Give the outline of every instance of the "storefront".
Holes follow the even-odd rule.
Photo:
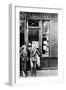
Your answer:
[[[58,14],[54,13],[56,14],[52,13],[36,13],[30,12],[32,13],[28,12],[20,12],[20,47],[25,44],[26,44],[28,48],[30,44],[31,45],[36,47],[39,48],[41,56],[41,61],[40,59],[41,63],[41,69],[57,69],[58,67]]]

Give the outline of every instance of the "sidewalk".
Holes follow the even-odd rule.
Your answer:
[[[58,75],[58,70],[39,70],[41,71],[36,71],[36,76],[39,76],[37,77],[42,76],[54,76]],[[29,70],[28,72],[28,76],[31,76],[31,74]]]

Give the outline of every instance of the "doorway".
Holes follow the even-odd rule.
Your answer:
[[[39,34],[39,29],[40,31],[39,24],[39,20],[27,20],[27,28],[28,38],[27,36],[28,40],[28,50],[30,47],[34,47],[38,49],[40,53],[39,46],[39,37],[40,39]],[[30,69],[30,61],[29,59],[27,67],[28,65],[27,69],[28,68],[29,71]],[[38,70],[38,67],[37,68]]]

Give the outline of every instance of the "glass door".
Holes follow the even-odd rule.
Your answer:
[[[28,44],[32,46],[36,46],[34,47],[39,48],[39,21],[37,20],[28,20]]]

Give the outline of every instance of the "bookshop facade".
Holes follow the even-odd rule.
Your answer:
[[[20,14],[20,47],[25,44],[26,44],[28,48],[30,45],[37,47],[38,49],[39,47],[41,58],[40,63],[41,61],[41,69],[58,69],[58,14],[54,13],[44,13],[28,12],[20,12],[19,16]]]

